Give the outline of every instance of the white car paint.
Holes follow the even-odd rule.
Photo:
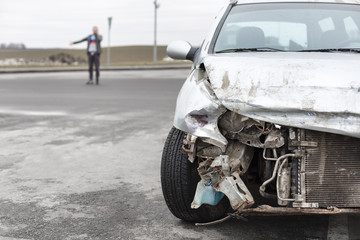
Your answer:
[[[307,53],[281,52],[261,53],[242,53],[220,54],[207,57],[204,61],[212,87],[218,99],[225,107],[242,115],[255,119],[282,125],[328,132],[342,134],[360,138],[360,70],[359,66],[360,60],[360,53]]]

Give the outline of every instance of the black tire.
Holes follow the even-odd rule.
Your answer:
[[[190,222],[195,222],[202,223],[217,220],[224,217],[230,205],[228,200],[225,196],[217,206],[203,205],[198,209],[191,209],[191,204],[193,200],[198,182],[201,181],[197,171],[197,163],[192,164],[188,159],[188,156],[182,152],[183,138],[184,140],[185,133],[175,128],[172,128],[166,140],[162,156],[161,171],[161,181],[163,194],[167,205],[172,214],[178,218]]]

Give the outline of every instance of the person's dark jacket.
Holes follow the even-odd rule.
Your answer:
[[[102,35],[96,35],[96,54],[101,54],[102,51],[101,46],[101,42],[103,39]],[[90,54],[89,49],[90,43],[90,39],[92,35],[93,37],[93,34],[92,34],[88,36],[83,39],[80,40],[72,43],[76,44],[87,41],[88,46],[87,47],[87,53]]]

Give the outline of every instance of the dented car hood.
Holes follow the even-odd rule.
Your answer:
[[[296,53],[292,52],[284,53],[272,52],[266,53],[234,53],[209,56],[204,59],[205,66],[212,88],[222,105],[230,110],[251,118],[276,124],[346,135],[360,138],[360,54],[356,53]]]

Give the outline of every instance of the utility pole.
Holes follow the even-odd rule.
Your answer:
[[[112,17],[109,17],[108,20],[108,44],[107,59],[107,64],[109,67],[111,62],[110,49],[110,33],[112,21]]]
[[[161,5],[157,3],[157,0],[155,0],[154,3],[154,11],[155,9],[154,16],[154,46],[153,59],[153,63],[154,65],[157,64],[157,11],[160,6]]]

